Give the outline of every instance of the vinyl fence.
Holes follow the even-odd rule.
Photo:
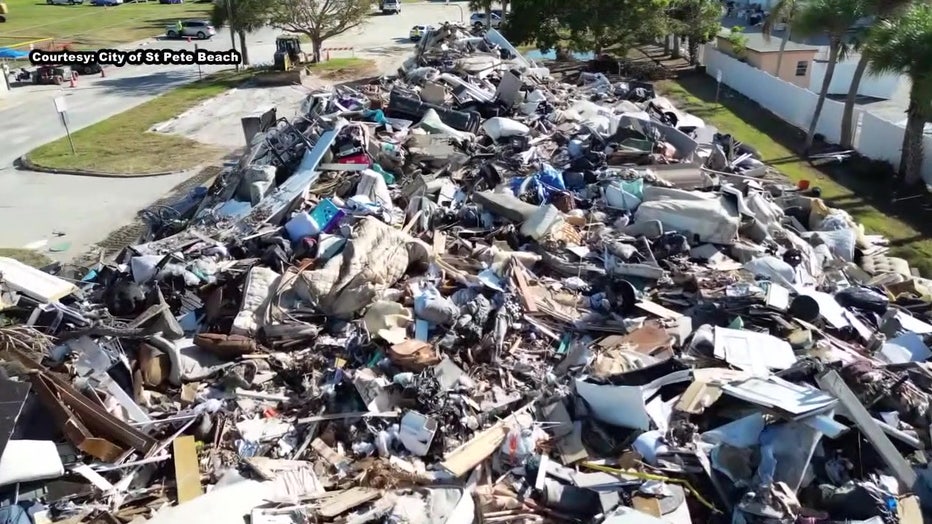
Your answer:
[[[889,99],[893,97],[898,87],[900,80],[900,75],[894,74],[874,75],[876,74],[863,74],[858,90],[860,95],[883,99]],[[844,61],[837,63],[829,86],[828,95],[847,95],[857,64],[858,58],[854,57]],[[817,93],[821,88],[827,68],[827,61],[815,60],[811,63],[811,68],[809,89]]]
[[[789,83],[731,57],[710,46],[705,46],[704,56],[707,73],[714,78],[721,72],[722,83],[754,101],[783,120],[807,131],[818,97],[816,93]],[[856,130],[859,121],[861,127],[855,135],[854,146],[861,154],[874,159],[890,161],[896,168],[900,160],[904,128],[856,107],[852,120]],[[828,141],[836,143],[840,141],[841,120],[843,115],[844,103],[826,99],[817,129]],[[932,185],[932,136],[926,136],[924,140],[925,156],[922,175],[927,184]]]

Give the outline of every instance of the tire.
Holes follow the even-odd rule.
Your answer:
[[[178,37],[176,36],[178,36],[176,32],[172,30],[169,30],[166,35],[167,37],[173,39]]]
[[[202,40],[205,39],[206,39],[206,34],[203,32],[198,32],[197,34],[197,38]]]

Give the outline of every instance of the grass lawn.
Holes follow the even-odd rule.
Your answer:
[[[355,57],[341,57],[305,66],[309,73],[330,80],[356,80],[377,73],[378,69],[374,61]]]
[[[52,38],[59,42],[71,42],[78,48],[98,48],[136,41],[164,33],[166,26],[180,19],[207,18],[212,7],[211,2],[203,3],[187,2],[183,4],[164,5],[152,0],[147,3],[132,3],[109,7],[97,7],[89,5],[89,0],[85,0],[84,5],[46,5],[44,0],[5,0],[10,8],[6,23],[0,24],[0,47],[11,46],[43,38]]]
[[[366,59],[352,57],[332,58],[329,60],[306,66],[312,71],[326,71],[349,70],[354,70],[367,68],[374,65],[373,61]]]
[[[880,170],[871,171],[869,166],[853,166],[849,164],[817,168],[800,159],[795,152],[799,150],[804,138],[803,132],[782,121],[752,101],[722,86],[719,104],[715,103],[716,82],[705,74],[682,76],[676,81],[657,82],[657,89],[684,110],[704,119],[724,133],[729,133],[758,150],[764,162],[773,166],[793,181],[809,180],[812,185],[822,188],[822,197],[828,205],[846,210],[871,233],[885,235],[891,242],[891,255],[906,259],[926,277],[932,276],[932,222],[920,199],[891,203],[890,198],[893,181]]]
[[[0,257],[5,257],[12,258],[27,265],[38,268],[52,263],[52,260],[41,253],[33,250],[23,249],[0,248]]]
[[[67,138],[62,138],[39,147],[27,154],[30,161],[44,167],[88,170],[129,176],[157,172],[185,170],[215,158],[221,151],[217,148],[205,145],[183,137],[147,132],[153,125],[171,119],[201,102],[239,85],[250,73],[228,71],[210,75],[199,81],[176,88],[150,101],[72,134],[77,154],[72,155]]]

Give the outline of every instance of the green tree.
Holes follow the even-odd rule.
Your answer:
[[[711,41],[721,29],[721,22],[724,12],[724,8],[719,0],[672,0],[668,10],[668,27],[675,33],[687,38],[690,65],[698,65],[698,58],[699,46]]]
[[[812,145],[817,126],[838,60],[847,52],[845,37],[850,27],[854,25],[856,21],[864,17],[866,13],[864,0],[809,0],[794,17],[793,28],[796,33],[802,36],[811,36],[819,34],[826,34],[829,38],[829,53],[828,62],[817,102],[806,138],[805,147],[807,151]]]
[[[908,75],[911,81],[910,100],[907,112],[907,122],[903,143],[899,174],[905,185],[912,185],[920,182],[923,157],[923,133],[925,124],[932,121],[932,6],[926,3],[911,5],[901,16],[879,22],[872,30],[871,38],[864,50],[869,62],[869,69],[872,74],[896,73]]]
[[[624,56],[630,48],[638,43],[654,40],[665,31],[667,0],[579,0],[571,4],[563,0],[511,0],[511,11],[505,26],[505,33],[513,42],[534,43],[543,51],[555,49],[559,52],[566,50],[594,52],[598,54],[608,50],[619,56]]]
[[[841,126],[840,140],[842,147],[851,148],[853,143],[853,112],[861,81],[869,63],[868,57],[863,53],[863,49],[868,43],[871,37],[871,30],[875,25],[860,28],[852,44],[853,49],[862,52],[852,78],[848,93],[846,98]],[[876,21],[887,20],[900,14],[911,4],[913,0],[867,0],[866,8]]]
[[[373,0],[272,0],[270,7],[270,21],[271,25],[289,32],[304,34],[310,39],[314,61],[319,62],[321,58],[321,50],[324,42],[364,23],[372,9]]]
[[[791,30],[793,19],[796,13],[801,6],[802,0],[780,0],[771,9],[762,27],[762,33],[768,42],[774,29],[777,24],[784,24],[783,34],[781,41],[775,70],[773,74],[779,77],[779,72],[782,66],[785,49],[791,35]]]
[[[238,35],[240,43],[240,50],[243,57],[243,64],[248,65],[250,64],[246,42],[246,34],[260,29],[268,23],[269,14],[268,3],[261,0],[224,0],[214,3],[211,13],[211,23],[218,28],[229,26],[231,34],[231,41],[236,48],[234,35]]]

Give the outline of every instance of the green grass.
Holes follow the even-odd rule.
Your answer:
[[[332,58],[328,61],[323,61],[315,64],[311,64],[307,66],[311,71],[327,71],[327,72],[347,70],[360,70],[369,68],[374,66],[374,62],[370,60],[353,57],[342,57],[340,58]]]
[[[0,47],[10,46],[44,38],[52,38],[57,42],[72,42],[76,48],[97,48],[111,46],[140,40],[165,33],[165,26],[181,19],[208,18],[213,4],[189,2],[183,4],[163,5],[154,0],[144,3],[133,3],[110,7],[97,7],[89,5],[90,0],[86,0],[84,5],[69,6],[63,5],[46,5],[44,0],[5,0],[10,8],[6,23],[0,24]]]
[[[0,257],[4,257],[11,258],[30,266],[40,268],[52,263],[52,260],[37,251],[25,249],[0,248]]]
[[[216,158],[220,150],[183,137],[148,132],[151,126],[170,119],[200,103],[242,83],[249,73],[227,71],[208,76],[202,80],[176,88],[150,101],[72,134],[77,154],[72,155],[67,138],[62,138],[39,147],[27,154],[29,160],[44,167],[88,170],[126,176],[168,171],[182,171]]]
[[[843,209],[864,226],[868,233],[885,235],[891,242],[891,255],[904,258],[925,276],[932,276],[932,222],[921,206],[921,198],[892,204],[889,196],[895,184],[890,177],[876,166],[844,164],[833,168],[815,168],[795,154],[804,137],[801,131],[782,121],[752,101],[723,87],[719,103],[715,103],[716,82],[705,74],[684,76],[676,81],[657,82],[656,86],[659,92],[673,100],[682,109],[704,119],[708,123],[757,149],[763,159],[794,182],[808,180],[822,190],[822,197],[828,205]]]

